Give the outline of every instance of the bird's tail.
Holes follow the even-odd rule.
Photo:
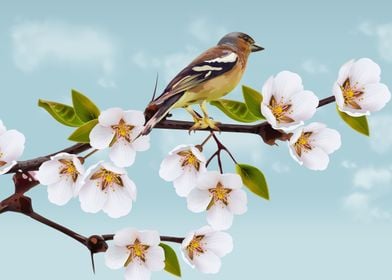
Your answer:
[[[154,101],[152,101],[145,111],[146,119],[147,117],[147,122],[139,136],[148,135],[155,126],[158,123],[167,115],[177,101],[179,99],[177,95],[176,95],[167,99],[162,103],[158,105],[154,104]],[[154,112],[152,116],[148,116],[149,114],[151,115],[151,111],[155,111]],[[155,109],[153,108],[157,108],[157,110]]]

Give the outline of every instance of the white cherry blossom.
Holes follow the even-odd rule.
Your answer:
[[[110,245],[105,255],[105,262],[108,267],[112,269],[119,269],[125,267],[125,280],[147,280],[151,278],[151,271],[159,271],[164,269],[165,265],[165,257],[163,248],[159,247],[160,241],[160,237],[157,231],[139,231],[132,228],[128,228],[119,231],[114,235],[113,244]]]
[[[23,134],[16,130],[6,130],[6,128],[0,120],[0,175],[4,174],[10,170],[13,166],[17,164],[17,161],[23,153],[24,149],[25,142],[25,138]]]
[[[240,215],[247,211],[247,197],[245,191],[241,189],[242,185],[242,181],[239,175],[230,173],[222,174],[216,171],[209,171],[202,174],[199,178],[195,189],[190,192],[187,198],[187,205],[189,210],[195,212],[200,212],[207,211],[207,223],[217,230],[225,230],[232,226],[233,219],[233,214]]]
[[[318,99],[312,91],[304,90],[301,77],[295,73],[287,71],[282,71],[275,76],[277,77],[270,77],[263,86],[262,90],[263,100],[261,104],[261,110],[266,119],[274,129],[280,129],[286,132],[290,131],[303,124],[304,121],[310,119],[314,114],[318,105]]]
[[[159,173],[160,177],[167,181],[172,181],[175,188],[177,194],[182,197],[186,197],[189,193],[196,185],[197,179],[199,175],[206,171],[206,160],[204,156],[198,148],[193,145],[179,145],[169,152],[168,156],[161,162]]]
[[[96,213],[102,210],[110,217],[117,218],[128,215],[132,208],[132,202],[136,200],[136,196],[137,192],[136,187],[132,180],[128,178],[125,169],[117,167],[110,163],[104,162],[99,162],[99,163],[89,168],[86,173],[79,194],[79,199],[81,204],[81,208],[86,212],[92,213]]]
[[[149,140],[149,136],[142,136],[138,138],[137,137],[142,130],[145,122],[145,118],[142,112],[132,110],[124,111],[119,108],[111,108],[105,111],[102,111],[98,119],[98,124],[94,127],[90,133],[90,145],[96,149],[102,149],[110,147],[109,157],[113,163],[120,167],[127,167],[133,164],[134,162],[137,151],[145,151],[150,147]]]
[[[186,262],[198,270],[203,273],[218,273],[221,267],[221,258],[230,253],[233,249],[233,241],[231,236],[227,233],[219,231],[214,231],[210,226],[205,226],[194,232],[192,232],[187,235],[182,243],[182,253]]]
[[[327,168],[329,161],[329,155],[341,147],[341,141],[340,134],[334,129],[327,128],[325,124],[315,122],[303,127],[299,128],[295,130],[289,142],[289,148],[291,156],[301,165],[313,170],[324,170]]]
[[[40,183],[47,186],[48,196],[49,201],[58,205],[65,205],[73,197],[77,195],[84,175],[84,168],[76,155],[65,153],[59,153],[41,165],[35,176]]]
[[[378,64],[368,58],[362,58],[356,61],[351,60],[344,64],[339,71],[338,78],[333,87],[333,90],[339,110],[355,117],[359,116],[368,115],[372,112],[381,110],[391,98],[391,94],[388,88],[385,84],[380,83],[380,78],[381,70]]]

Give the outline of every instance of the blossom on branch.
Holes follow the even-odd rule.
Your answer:
[[[245,191],[241,189],[242,185],[242,181],[239,175],[230,173],[222,174],[216,171],[209,171],[202,174],[197,181],[196,188],[191,191],[187,197],[187,205],[189,210],[193,212],[200,212],[207,211],[207,223],[217,230],[225,230],[231,227],[233,220],[233,214],[240,215],[247,211],[247,197]]]
[[[79,194],[79,199],[81,204],[81,208],[86,212],[92,213],[96,213],[102,210],[110,217],[117,218],[128,215],[132,208],[132,202],[136,200],[137,191],[134,183],[127,175],[125,169],[117,167],[110,163],[100,162],[99,163],[89,168],[86,173]]]
[[[25,142],[25,138],[23,134],[16,130],[6,130],[6,128],[0,119],[0,175],[7,172],[17,163],[17,159],[23,154]]]
[[[301,165],[313,170],[324,170],[327,168],[329,161],[329,155],[341,147],[341,140],[339,132],[333,129],[327,128],[325,124],[315,122],[303,127],[296,129],[289,142],[289,150],[292,157]]]
[[[105,262],[108,267],[112,269],[119,269],[125,266],[125,279],[130,280],[147,280],[151,278],[151,271],[159,271],[164,269],[165,265],[165,257],[163,248],[159,247],[160,241],[160,237],[157,231],[138,231],[132,228],[129,228],[118,231],[114,236],[113,243],[108,249],[105,255]]]
[[[380,83],[380,78],[381,70],[378,64],[368,58],[362,58],[356,61],[351,60],[344,64],[339,71],[338,78],[333,87],[333,93],[335,96],[337,105],[339,110],[355,117],[359,116],[368,115],[372,112],[381,110],[391,98],[391,94],[388,88],[385,84]]]
[[[295,73],[287,71],[282,71],[275,76],[277,77],[270,77],[263,86],[262,90],[263,100],[261,104],[261,110],[267,121],[275,129],[280,129],[286,132],[290,131],[303,124],[303,121],[311,118],[314,114],[318,105],[318,99],[315,94],[311,91],[304,90],[301,77]]]
[[[231,236],[227,233],[218,231],[214,231],[211,227],[205,226],[194,232],[192,232],[187,235],[182,243],[182,253],[186,262],[198,270],[203,273],[218,273],[221,266],[221,258],[230,253],[233,249],[233,241]]]
[[[84,168],[76,155],[65,153],[60,153],[51,157],[50,160],[43,163],[36,174],[36,177],[41,184],[47,186],[48,196],[49,201],[58,205],[65,205],[73,197],[77,195],[84,175]]]
[[[111,108],[105,111],[102,111],[98,119],[98,124],[94,127],[90,133],[90,145],[96,149],[102,149],[110,147],[109,157],[113,163],[120,167],[126,167],[131,166],[134,162],[137,151],[145,151],[150,147],[149,140],[149,136],[142,136],[136,139],[136,138],[143,129],[145,118],[142,112],[132,110],[124,111],[119,108]]]
[[[197,180],[200,174],[204,173],[206,170],[206,160],[204,156],[198,148],[193,145],[179,145],[169,152],[168,156],[161,162],[159,173],[160,177],[167,181],[172,181],[175,188],[177,194],[182,197],[186,197],[189,193],[196,185]]]

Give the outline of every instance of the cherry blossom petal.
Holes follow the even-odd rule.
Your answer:
[[[127,174],[126,170],[124,168],[120,167],[117,166],[109,162],[101,162],[100,164],[103,168],[118,174],[125,175],[123,174]]]
[[[59,173],[62,167],[62,164],[56,160],[50,160],[41,164],[38,171],[36,175],[39,182],[44,185],[48,185],[53,184],[61,180],[61,176],[60,173]]]
[[[0,135],[2,135],[5,131],[6,133],[6,128],[3,123],[1,119],[0,121]]]
[[[80,190],[79,194],[79,198],[81,205],[82,210],[86,212],[92,213],[96,213],[101,210],[104,206],[108,198],[108,196],[105,192],[101,190],[100,186],[97,186],[96,182],[90,181],[86,181],[88,182],[84,184]]]
[[[211,225],[212,228],[216,230],[226,230],[231,227],[231,226],[233,222],[233,213],[230,212],[228,208],[219,203],[212,206],[207,212],[207,221],[209,225]]]
[[[263,99],[262,104],[268,105],[272,96],[272,95],[274,92],[274,77],[272,76],[268,78],[268,79],[264,84],[262,88],[262,93]]]
[[[233,189],[237,189],[242,187],[243,185],[241,177],[237,174],[231,173],[226,173],[221,175],[219,180],[222,185],[227,188]]]
[[[114,246],[109,246],[109,247],[105,254],[105,264],[111,269],[119,269],[123,267],[127,260],[129,256],[129,252],[127,248],[124,246],[120,246],[112,245]]]
[[[145,135],[147,136],[142,136],[132,142],[132,146],[135,151],[145,151],[149,149],[150,147],[150,141],[149,135]]]
[[[244,214],[247,210],[247,196],[245,191],[240,189],[236,189],[231,192],[230,193],[228,199],[228,206],[227,206],[231,213],[238,215]]]
[[[69,202],[69,201],[73,196],[74,194],[73,183],[68,180],[64,179],[61,180],[55,183],[48,185],[47,192],[48,190],[48,198],[50,202],[60,206],[64,205]]]
[[[158,232],[156,231],[150,230],[146,230],[144,231],[140,231],[138,235],[138,238],[141,243],[144,244],[151,246],[158,246],[160,243],[160,236]]]
[[[221,177],[219,172],[215,171],[207,171],[207,172],[200,174],[200,175],[197,180],[197,185],[196,183],[197,188],[204,190],[216,187]]]
[[[300,158],[304,166],[310,169],[315,170],[325,170],[327,167],[329,162],[329,158],[326,152],[320,148],[318,147],[313,147],[310,151],[306,152],[304,152]]]
[[[114,244],[118,246],[124,247],[128,245],[133,244],[138,236],[138,231],[134,228],[126,228],[116,232],[113,239]]]
[[[143,126],[145,123],[145,117],[143,113],[144,112],[132,110],[127,110],[129,111],[124,111],[123,117],[125,122],[133,126]]]
[[[294,94],[300,91],[303,91],[302,79],[301,78],[298,74],[288,71],[283,71],[279,73],[275,76],[274,83],[274,87],[275,91],[274,95],[276,99],[279,102],[282,98],[285,102],[286,101]]]
[[[194,156],[195,155],[197,159],[201,161],[203,163],[207,162],[206,161],[206,159],[202,152],[197,148],[195,146],[191,146],[189,147],[190,149]]]
[[[137,189],[135,183],[127,176],[123,175],[121,177],[123,181],[125,190],[127,191],[129,195],[132,199],[132,200],[136,200],[137,196]]]
[[[340,148],[341,144],[341,138],[339,132],[333,129],[327,128],[323,128],[313,136],[313,135],[309,138],[314,141],[314,145],[321,148],[322,149],[328,154],[329,154],[335,151]]]
[[[342,65],[339,71],[337,83],[337,86],[342,85],[344,85],[343,84],[349,76],[351,70],[354,63],[354,59],[351,60]]]
[[[124,117],[124,113],[122,109],[120,108],[111,108],[101,112],[98,118],[99,124],[106,127],[110,127],[110,126],[118,124],[120,120]]]
[[[113,163],[120,167],[126,167],[130,166],[134,163],[136,155],[136,153],[131,144],[125,141],[121,140],[119,140],[112,146],[109,153],[109,157]]]
[[[203,273],[211,274],[218,273],[221,267],[221,262],[220,258],[211,251],[205,251],[203,254],[197,255],[194,258],[193,263],[197,269]]]
[[[205,211],[207,207],[211,201],[212,197],[211,193],[207,190],[201,190],[196,188],[191,191],[187,197],[187,206],[190,211],[197,213]]]
[[[125,279],[128,280],[149,280],[151,277],[151,271],[146,268],[144,264],[141,264],[137,262],[131,262],[126,268],[125,275]]]
[[[309,119],[315,114],[319,101],[316,95],[311,91],[302,91],[295,94],[291,97],[292,105],[292,112],[290,115],[294,120],[299,121],[304,121]]]
[[[0,175],[6,174],[9,170],[17,164],[17,161],[13,160],[15,161],[8,162],[4,165],[0,167]]]
[[[359,100],[359,103],[363,110],[366,111],[375,112],[380,110],[389,102],[391,98],[391,94],[388,88],[385,84],[377,83],[375,84],[368,84],[364,86],[364,91],[365,93],[362,100]]]
[[[179,177],[183,173],[183,169],[181,167],[181,159],[183,158],[176,154],[174,154],[166,157],[161,163],[159,173],[160,177],[166,181],[172,181]]]
[[[175,189],[177,194],[181,197],[186,197],[192,189],[195,189],[198,176],[198,175],[197,171],[193,168],[189,166],[186,166],[183,171],[183,174],[181,175],[173,181],[173,185]]]
[[[146,253],[146,260],[145,264],[150,271],[159,271],[164,269],[165,265],[165,256],[163,248],[159,246],[151,246]]]
[[[368,58],[362,58],[354,62],[350,71],[350,81],[352,85],[357,85],[357,87],[361,87],[364,85],[371,83],[378,83],[380,80],[381,69],[380,69],[379,65],[375,63],[375,62]]]
[[[113,218],[117,218],[125,216],[131,211],[132,207],[132,199],[130,195],[126,190],[121,187],[116,187],[118,188],[111,188],[107,191],[108,193],[108,197],[106,202],[102,209],[109,217]]]
[[[276,129],[279,128],[279,124],[278,124],[276,119],[272,112],[268,106],[264,105],[261,106],[261,111],[263,115],[266,119],[266,120],[272,127]]]
[[[345,106],[344,99],[342,91],[340,87],[336,82],[333,87],[333,93],[335,97],[336,103],[339,109],[344,108]]]
[[[103,149],[109,147],[109,146],[113,139],[115,134],[114,130],[109,127],[106,127],[100,124],[97,124],[91,131],[89,135],[90,143],[91,146],[96,149]]]
[[[0,145],[1,149],[2,157],[1,157],[3,161],[10,162],[14,160],[17,160],[22,154],[24,150],[25,138],[23,134],[15,130],[9,130],[0,135]]]
[[[223,232],[213,232],[211,233],[206,235],[203,240],[207,245],[208,250],[210,250],[219,257],[223,257],[229,253],[233,250],[233,240],[231,236],[227,233]]]

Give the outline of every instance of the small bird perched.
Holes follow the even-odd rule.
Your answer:
[[[263,50],[264,48],[255,44],[255,42],[249,35],[239,32],[233,32],[226,35],[219,41],[217,45],[207,50],[200,55],[181,71],[174,78],[167,86],[161,95],[155,99],[151,101],[145,110],[145,116],[147,121],[144,129],[140,135],[147,135],[155,125],[165,117],[172,108],[185,108],[192,116],[195,123],[190,130],[209,127],[215,130],[219,130],[216,122],[209,118],[206,108],[206,103],[223,97],[235,88],[239,82],[243,74],[246,67],[248,57],[251,52],[255,52]],[[199,104],[203,113],[203,118],[190,107],[193,104]]]

